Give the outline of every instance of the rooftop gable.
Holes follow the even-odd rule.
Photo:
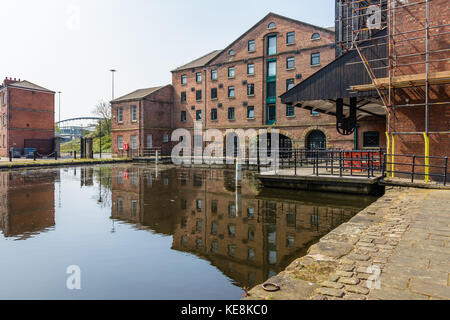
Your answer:
[[[145,88],[136,90],[130,93],[115,99],[110,102],[112,103],[116,103],[128,101],[139,100],[145,98],[150,95],[168,86],[168,85],[164,86],[154,87],[149,88]]]
[[[256,29],[265,22],[269,22],[269,20],[274,18],[283,20],[303,26],[318,30],[318,31],[322,31],[334,36],[335,32],[329,28],[325,28],[317,26],[301,21],[290,18],[277,14],[271,12],[268,14],[249,29],[243,34],[224,49],[218,54],[209,62],[210,64],[214,62],[220,57],[223,53],[228,55],[229,50],[238,43],[242,40],[250,33]]]

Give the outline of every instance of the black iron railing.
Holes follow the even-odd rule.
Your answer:
[[[438,182],[441,181],[445,187],[447,181],[448,163],[448,157],[444,157],[408,155],[390,154],[385,154],[384,158],[383,177],[393,177],[397,176],[404,177],[410,177],[412,183],[414,183],[418,177],[423,177],[427,183],[430,179]]]
[[[377,174],[381,175],[383,168],[383,158],[384,152],[382,149],[372,150],[354,150],[350,151],[340,150],[329,150],[283,149],[279,149],[279,159],[276,167],[281,170],[292,169],[284,173],[294,175],[311,173],[317,176],[321,175],[346,176],[366,176],[369,178],[373,177]],[[258,159],[258,169],[260,173],[262,168],[271,166],[261,164],[260,159]],[[311,169],[310,173],[304,169]]]

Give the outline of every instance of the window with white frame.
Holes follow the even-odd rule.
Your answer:
[[[117,113],[118,111],[118,116],[117,114],[118,119],[118,123],[123,123],[123,108],[121,107],[119,107]]]
[[[136,135],[132,135],[131,138],[131,146],[132,150],[136,150],[137,148],[137,137]]]
[[[131,106],[131,120],[132,122],[136,122],[137,120],[137,107],[135,106]]]

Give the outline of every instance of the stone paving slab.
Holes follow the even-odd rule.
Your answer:
[[[293,299],[334,300],[434,300],[450,299],[450,191],[441,190],[393,187],[388,189],[383,197],[347,222],[331,232],[310,248],[307,255],[294,261],[283,273],[282,283],[275,277],[267,281],[279,284],[282,289],[277,293],[270,293],[270,296],[259,286],[249,292],[249,299],[286,299],[293,287],[288,285],[293,280],[307,285],[302,293],[292,293]]]

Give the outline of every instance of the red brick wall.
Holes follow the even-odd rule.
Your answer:
[[[8,131],[3,130],[0,135],[6,134],[8,143],[7,146],[3,146],[3,141],[0,141],[0,156],[7,156],[9,147],[24,148],[24,139],[43,139],[52,140],[54,137],[54,94],[51,93],[8,87],[8,108],[9,112],[8,116]],[[2,106],[2,115],[6,114],[6,106]],[[54,150],[43,150],[43,152],[49,151],[49,153]]]
[[[141,153],[144,148],[147,148],[147,135],[152,134],[153,148],[164,148],[170,143],[163,143],[164,134],[168,135],[170,141],[172,110],[173,106],[172,99],[172,86],[169,85],[149,95],[145,99],[114,103],[112,107],[112,152],[114,156],[122,156],[122,152],[118,147],[118,137],[122,135],[124,144],[127,143],[131,146],[131,136],[137,135],[137,149],[132,151],[134,154]],[[131,118],[131,106],[137,106],[137,119],[134,123]],[[123,123],[118,123],[118,109],[123,107]]]
[[[394,32],[397,34],[420,29],[420,31],[412,32],[394,37],[397,43],[394,47],[397,55],[406,55],[413,54],[413,56],[397,58],[397,63],[399,67],[394,70],[396,75],[425,74],[425,57],[424,53],[426,48],[425,31],[426,3],[422,3],[397,10]],[[425,155],[425,147],[424,138],[421,132],[425,132],[426,128],[425,121],[425,106],[399,107],[391,115],[390,127],[393,132],[416,132],[420,134],[410,135],[397,135],[395,139],[395,153],[421,156]],[[430,53],[430,72],[450,71],[448,44],[450,40],[450,34],[438,35],[440,33],[450,32],[450,26],[436,27],[448,23],[448,0],[432,0],[430,4],[430,51],[441,50],[441,52]],[[439,105],[429,105],[429,132],[450,131],[450,87],[447,83],[440,85],[431,85],[429,93],[430,103],[442,103]],[[395,105],[416,104],[425,104],[425,86],[416,88],[398,89],[394,92]],[[430,133],[430,156],[448,156],[450,152],[450,134],[436,134]],[[434,172],[441,171],[443,169],[434,169]],[[418,162],[423,163],[423,159]]]
[[[266,95],[266,38],[268,34],[277,33],[277,55],[269,57],[277,59],[277,97],[286,92],[286,80],[293,78],[297,84],[334,59],[334,49],[330,48],[334,41],[334,33],[274,16],[270,16],[255,28],[218,56],[208,65],[206,75],[202,67],[173,72],[174,100],[174,127],[193,128],[197,109],[202,111],[202,121],[206,128],[216,128],[224,131],[229,128],[266,128]],[[353,138],[338,136],[335,127],[335,117],[324,115],[312,117],[309,111],[302,109],[296,108],[294,117],[286,117],[286,108],[278,97],[277,102],[277,121],[275,127],[280,129],[293,140],[300,148],[305,145],[304,133],[319,126],[330,139],[329,145],[335,147],[353,147]],[[311,53],[321,52],[321,66],[310,66]],[[243,102],[255,107],[255,119],[247,119],[247,108],[243,106]],[[247,85],[242,84],[244,80],[255,85],[255,95],[251,97],[247,96]],[[295,57],[295,69],[287,70],[286,65],[286,57]],[[295,43],[291,45],[286,45],[286,36],[288,32],[295,32]],[[247,75],[247,63],[253,63],[255,67],[255,75]],[[235,107],[235,120],[228,120],[228,107]],[[228,86],[235,86],[235,99],[228,98]],[[255,40],[255,52],[248,52],[248,40]],[[218,88],[218,100],[211,100],[211,88]],[[211,111],[214,107],[218,112],[218,121],[211,121]],[[231,66],[235,67],[235,78],[228,79],[228,70]],[[218,81],[211,81],[211,70],[218,70]],[[202,83],[197,84],[195,79],[197,71],[202,73]],[[311,35],[317,31],[321,36],[320,40],[311,40]],[[196,101],[196,90],[202,90],[202,101]],[[186,111],[187,119],[186,123],[181,122],[181,111]],[[186,92],[187,99],[186,103],[181,103],[181,92]],[[187,75],[187,85],[181,85],[181,75]],[[276,23],[276,28],[268,30],[268,24],[272,21]],[[232,48],[235,52],[234,57],[227,54]],[[301,74],[303,79],[296,79],[296,74]],[[205,115],[205,98],[207,111]],[[223,88],[219,88],[219,84],[223,84]],[[218,103],[223,105],[220,109]],[[294,52],[300,50],[299,54]]]

